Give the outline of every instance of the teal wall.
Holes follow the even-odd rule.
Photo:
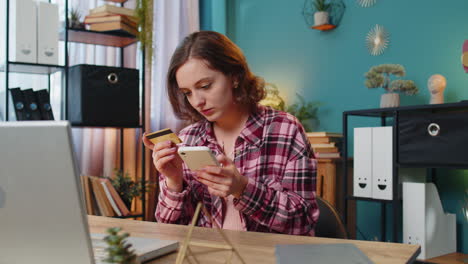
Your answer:
[[[427,79],[433,74],[438,73],[447,77],[447,88],[445,92],[445,102],[455,102],[468,98],[468,74],[464,73],[460,62],[461,48],[464,40],[468,38],[468,1],[464,0],[441,1],[437,0],[407,0],[377,1],[376,5],[370,8],[359,7],[354,0],[346,0],[346,10],[340,26],[333,31],[323,32],[308,28],[302,15],[304,0],[222,0],[228,12],[215,0],[200,0],[202,29],[216,30],[225,28],[228,36],[242,48],[253,71],[279,87],[282,95],[291,103],[294,99],[296,91],[312,101],[318,100],[323,103],[319,111],[320,125],[319,130],[334,131],[342,131],[342,112],[348,110],[374,108],[378,107],[382,89],[367,89],[364,85],[363,75],[371,66],[386,63],[396,63],[404,65],[408,74],[405,78],[414,80],[420,89],[420,93],[414,96],[401,95],[401,105],[427,104],[430,97],[426,87]],[[437,170],[437,185],[446,211],[457,214],[457,233],[458,251],[468,253],[468,229],[467,220],[462,216],[461,207],[468,184],[468,172],[460,170]],[[366,239],[380,238],[380,206],[372,202],[358,202],[358,227]],[[368,54],[365,44],[365,36],[376,23],[382,25],[390,32],[390,44],[384,54],[379,56],[372,56]],[[354,118],[349,121],[351,126],[362,126],[376,124],[376,120]]]

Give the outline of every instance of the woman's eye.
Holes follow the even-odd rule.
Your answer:
[[[203,89],[208,89],[209,88],[211,84],[207,84],[200,87]]]
[[[185,92],[183,93],[186,97],[187,96],[191,95],[191,92]]]

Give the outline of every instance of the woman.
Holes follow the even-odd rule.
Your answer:
[[[258,105],[259,101],[265,96],[264,84],[262,80],[252,74],[240,49],[224,35],[209,31],[200,31],[187,36],[173,54],[167,76],[168,92],[175,115],[184,120],[193,122],[179,133],[183,146],[206,146],[216,153],[222,167],[207,167],[199,171],[189,171],[177,154],[177,146],[169,141],[154,145],[144,137],[144,144],[153,151],[153,161],[156,168],[161,174],[159,200],[155,215],[158,222],[188,224],[193,216],[196,203],[201,200],[215,222],[220,226],[227,229],[306,235],[314,235],[314,228],[319,214],[315,198],[315,185],[316,161],[303,128],[294,116],[289,114]],[[198,222],[199,226],[210,227],[214,226],[210,218],[202,213]]]

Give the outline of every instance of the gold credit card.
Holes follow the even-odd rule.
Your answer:
[[[167,128],[166,128],[146,135],[147,138],[154,144],[165,141],[170,140],[176,144],[182,143],[182,141],[180,139],[171,129]]]

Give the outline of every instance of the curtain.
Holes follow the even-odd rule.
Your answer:
[[[147,126],[146,124],[147,131],[154,131],[166,128],[171,128],[174,132],[178,132],[182,128],[184,124],[174,116],[166,91],[166,75],[172,54],[177,46],[183,38],[191,33],[199,30],[199,0],[154,0],[153,35],[153,58],[151,68],[151,86],[147,89],[148,103],[146,106]],[[147,166],[146,177],[152,182],[157,182],[157,177],[151,157],[150,152],[146,151],[145,156]],[[147,219],[154,219],[154,212],[157,196],[157,188],[153,188],[148,195],[148,210]]]

